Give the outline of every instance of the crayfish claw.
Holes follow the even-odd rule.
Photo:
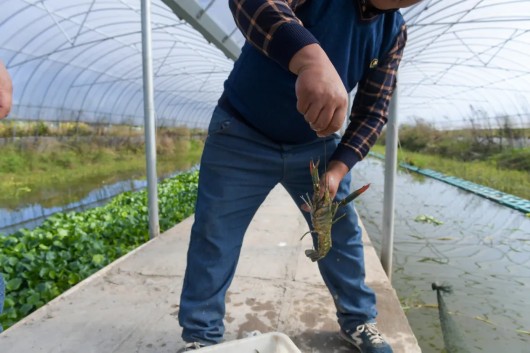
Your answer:
[[[307,249],[309,250],[305,250],[305,255],[313,261],[311,262],[315,262],[321,259],[322,258],[317,251]]]

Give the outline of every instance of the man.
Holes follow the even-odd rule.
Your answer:
[[[11,80],[7,71],[1,60],[0,60],[0,120],[4,118],[8,115],[11,108],[12,102],[12,89],[13,91]],[[5,286],[4,279],[0,273],[0,316],[1,316],[3,308],[5,297]],[[2,327],[0,323],[0,334],[2,331]]]
[[[327,176],[331,196],[341,200],[350,193],[351,168],[366,156],[386,122],[388,104],[396,83],[395,76],[406,41],[405,22],[397,9],[415,4],[422,0],[229,0],[230,9],[239,28],[247,39],[241,54],[225,84],[225,90],[213,114],[201,163],[195,221],[192,229],[178,319],[183,329],[182,337],[187,343],[181,353],[221,342],[224,332],[225,294],[233,278],[246,229],[258,208],[275,185],[281,183],[299,207],[307,211],[300,196],[312,191],[309,163],[310,159],[324,159],[325,148],[330,155]],[[351,204],[340,209],[336,217],[344,216],[332,229],[332,247],[328,255],[317,262],[320,272],[335,301],[341,336],[363,352],[386,353],[393,351],[379,333],[374,320],[377,314],[375,293],[364,284],[365,274],[361,231],[354,208]],[[348,105],[347,95],[358,84],[358,89],[350,116],[350,123],[342,139],[335,133],[343,125]],[[309,212],[304,212],[307,222],[311,224]],[[324,173],[324,164],[321,160],[319,173]]]

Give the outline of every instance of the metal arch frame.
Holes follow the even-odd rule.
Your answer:
[[[224,32],[222,28],[207,14],[205,9],[195,0],[162,0],[178,17],[183,19],[187,22],[206,38],[205,39],[212,43],[217,47],[229,58],[235,61],[239,57],[241,50],[237,44],[231,39],[231,35]],[[212,5],[214,1],[211,1],[208,7]]]
[[[106,67],[106,70],[99,72],[99,76],[96,75],[95,80],[92,76],[92,83],[83,85],[90,86],[86,89],[76,90],[75,95],[81,95],[83,96],[80,109],[85,111],[89,111],[88,107],[85,107],[86,100],[90,94],[91,90],[100,83],[99,81],[100,77],[107,76],[109,75],[109,70],[117,63],[111,65]],[[67,63],[59,61],[56,62],[61,65],[61,69],[56,72],[56,76],[48,83],[48,88],[57,83],[55,81],[58,79],[62,71],[76,66],[71,63]],[[77,89],[80,84],[77,84],[79,76],[83,74],[82,70],[86,71],[90,66],[86,67],[77,67],[79,70],[78,74],[74,80],[70,81],[70,88],[67,90],[70,91],[75,85]],[[103,57],[109,57],[113,52],[119,53],[120,49],[126,47],[124,46],[130,47],[135,45],[128,42],[128,45],[123,45],[125,44],[121,43],[121,48],[116,48],[112,49],[106,48],[107,54]],[[123,91],[130,91],[124,87],[116,84],[112,88],[112,84],[109,86],[107,86],[107,91],[110,92],[115,91],[115,89],[120,89],[120,86]],[[91,48],[103,41],[99,40],[88,43],[89,44],[83,51],[88,52],[94,48]],[[98,109],[93,113],[96,115],[98,114],[105,98],[105,94],[100,97],[100,102],[98,105]],[[119,81],[129,80],[133,84],[137,84],[136,78],[121,78]],[[75,13],[68,18],[58,16],[62,22],[63,19],[68,20],[73,17],[76,17],[80,15],[79,13]],[[168,75],[166,79],[169,85],[173,80],[178,79],[176,77]],[[107,114],[116,114],[115,108],[110,110],[105,113]],[[170,52],[169,51],[165,58],[167,64],[171,65],[170,60],[167,60],[169,56]],[[63,102],[63,106],[64,106],[68,97],[71,92],[65,95]],[[49,54],[45,54],[47,55],[41,56],[42,59],[46,58],[50,61]],[[190,56],[190,62],[191,64],[196,57],[194,56]],[[76,33],[83,33],[84,28],[80,28]],[[62,43],[57,49],[52,52],[56,52],[61,50]],[[197,47],[189,49],[193,52],[197,51]],[[214,65],[220,64],[221,67],[226,66],[221,64],[218,60]],[[209,80],[206,79],[202,82],[201,87]],[[120,116],[130,115],[126,114],[124,110]],[[64,77],[58,82],[62,83],[65,79]],[[56,23],[48,27],[49,28],[55,27]],[[212,69],[209,74],[216,73]],[[87,16],[83,16],[83,21],[86,20]],[[228,72],[223,69],[218,71],[224,72]],[[131,67],[130,71],[134,71],[134,67]],[[16,55],[14,55],[13,60],[16,60]],[[47,14],[43,14],[41,17],[47,16]],[[43,101],[45,101],[47,97],[43,97]],[[99,61],[97,60],[93,60],[92,63]],[[97,30],[94,28],[90,28],[90,30]],[[16,66],[17,66],[23,63],[17,63]],[[203,91],[200,87],[198,91]],[[87,43],[84,43],[80,45],[86,45]],[[215,52],[208,50],[213,54]],[[123,36],[132,34],[128,33]],[[174,37],[173,33],[169,34]],[[209,49],[211,47],[206,47],[204,48]],[[98,27],[99,29],[105,25]],[[75,101],[79,98],[74,98]],[[35,39],[36,37],[30,40],[30,41]],[[25,97],[26,93],[22,96]],[[133,93],[133,97],[136,93]],[[183,84],[182,80],[180,83]],[[76,35],[77,40],[78,35]],[[29,60],[34,60],[33,58]],[[107,40],[107,38],[104,39]],[[115,81],[118,82],[118,80]],[[212,82],[212,80],[209,81]]]
[[[407,82],[403,84],[403,100],[414,97],[414,92],[410,92],[410,86],[415,87],[431,85],[444,91],[445,95],[434,95],[429,103],[418,103],[416,99],[402,105],[404,109],[410,108],[418,110],[419,105],[445,101],[454,94],[477,94],[481,91],[492,92],[496,88],[485,85],[503,82],[505,88],[507,84],[514,90],[528,83],[525,75],[527,71],[521,69],[520,63],[513,62],[508,64],[510,52],[523,57],[528,57],[528,46],[524,40],[530,30],[527,26],[521,30],[519,23],[510,27],[506,21],[498,27],[492,24],[497,18],[486,21],[457,21],[453,23],[439,22],[455,15],[453,11],[448,15],[432,9],[434,5],[445,6],[449,8],[455,6],[455,2],[448,4],[439,0],[435,2],[424,3],[423,11],[417,12],[412,9],[405,10],[405,18],[407,13],[413,14],[409,28],[409,42],[403,59],[402,78],[406,78]],[[455,75],[452,87],[443,87],[452,76],[443,77],[444,82],[439,83],[440,77],[455,68],[464,67],[480,66],[471,64],[476,60],[482,64],[482,69],[488,69],[490,78],[497,76],[497,80],[486,80],[483,75],[472,80],[475,84],[469,85],[464,79],[460,69],[460,76]],[[514,98],[499,89],[500,95],[485,94],[490,100],[490,106],[498,105],[503,108],[508,107],[507,102],[512,101],[512,110],[520,112],[522,107],[520,102],[515,102]],[[432,71],[436,69],[439,72],[424,72],[420,71],[424,79],[414,83],[411,74],[416,75],[417,71],[411,70],[406,60],[410,57],[414,57],[411,61],[412,66],[419,61],[423,61],[421,68],[425,69],[430,66]],[[466,44],[456,35],[466,31],[476,31],[475,39],[482,37],[482,43],[477,39],[477,44],[487,49],[473,50],[468,46],[472,44],[473,38],[465,37]],[[443,56],[448,56],[447,51],[450,46],[463,49],[456,55],[463,58],[455,63],[443,62]],[[502,30],[511,34],[504,38],[498,35],[485,38],[481,30],[489,30]],[[480,10],[497,6],[505,6],[505,4],[472,2],[470,6],[479,4],[476,8]],[[433,48],[439,48],[437,55],[429,48],[429,55],[437,58],[430,60],[421,55],[427,45]],[[428,18],[432,21],[428,24],[439,27],[434,31],[423,30],[422,26]],[[450,40],[443,36],[441,40],[432,40],[440,36],[441,32],[451,33],[457,37]],[[518,43],[509,48],[505,47],[508,42]],[[522,4],[528,1],[517,0],[509,2]],[[501,59],[494,66],[490,65],[494,59]],[[513,73],[518,71],[524,75],[510,75],[509,71]],[[423,12],[430,9],[428,16],[422,16]],[[459,111],[457,115],[461,116],[467,114],[463,111]],[[481,71],[471,71],[466,75],[479,73]],[[451,31],[447,31],[448,26],[454,27]],[[466,57],[466,53],[471,53],[472,57]],[[490,44],[484,43],[484,39],[489,40]],[[486,55],[483,61],[480,55]],[[465,11],[460,11],[456,13],[468,13]],[[465,27],[457,26],[464,23]],[[521,50],[521,45],[527,45]],[[456,43],[459,39],[463,43]],[[434,79],[437,81],[427,82]],[[473,92],[474,88],[479,91]],[[463,89],[454,90],[459,87]]]
[[[520,113],[523,107],[510,92],[528,93],[522,90],[529,82],[528,72],[514,65],[514,60],[508,55],[530,56],[530,48],[522,45],[530,30],[520,21],[528,21],[530,17],[516,13],[502,19],[496,14],[480,19],[468,17],[474,12],[508,4],[524,4],[524,0],[512,0],[501,4],[486,0],[457,0],[451,1],[429,0],[403,11],[406,18],[410,13],[409,41],[400,70],[401,83],[391,102],[389,121],[397,121],[397,98],[399,93],[402,110],[413,112],[411,102],[415,103],[416,112],[423,112],[422,106],[448,107],[447,102],[453,102],[452,113],[457,116],[465,116],[466,108],[456,101],[477,102],[486,100],[484,106],[494,111],[495,107],[512,116]],[[142,100],[138,99],[141,87],[138,76],[132,75],[140,66],[132,60],[120,65],[119,55],[129,48],[140,54],[139,41],[131,41],[134,31],[113,36],[106,34],[103,28],[120,23],[92,24],[90,14],[110,10],[97,9],[94,0],[85,0],[81,6],[68,4],[60,9],[68,9],[69,16],[53,13],[53,23],[45,31],[58,27],[61,40],[52,51],[20,61],[13,65],[37,74],[51,61],[55,61],[51,80],[47,77],[34,77],[25,84],[20,102],[34,102],[32,98],[38,89],[48,88],[37,106],[26,108],[41,118],[55,108],[43,106],[52,96],[54,88],[66,86],[63,103],[54,109],[66,108],[68,102],[75,101],[75,107],[85,110],[95,120],[102,114],[138,119]],[[159,118],[165,125],[169,123],[202,124],[207,122],[208,116],[201,114],[215,107],[215,95],[221,91],[221,79],[229,66],[220,53],[234,60],[240,55],[239,45],[231,36],[238,31],[236,26],[230,34],[224,33],[207,11],[216,1],[211,0],[204,9],[196,0],[161,0],[184,21],[169,26],[165,21],[171,18],[172,12],[159,3],[152,8],[160,23],[148,20],[150,0],[143,0],[140,10],[126,0],[117,0],[128,9],[142,15],[144,30],[135,34],[146,33],[146,24],[154,24],[158,35],[151,42],[162,55],[149,60],[159,67],[149,75],[158,89],[151,88],[151,104],[146,97],[143,102],[151,105],[151,110],[145,109],[145,116],[154,116],[153,110],[156,105],[160,114]],[[59,58],[51,59],[51,55],[83,46],[79,60],[63,61]],[[91,53],[103,47],[104,57],[110,64],[93,70],[86,62],[94,64],[101,60],[86,59]],[[501,28],[508,30],[505,41],[493,35],[485,38],[490,42],[484,45],[481,30]],[[181,75],[187,62],[197,70],[210,71],[200,75],[196,72],[186,76]],[[26,48],[33,46],[32,42],[43,37],[39,34],[29,40],[17,51],[25,55]],[[162,67],[173,67],[175,74],[159,75]],[[96,33],[104,38],[83,43],[82,38],[94,38]],[[39,18],[50,16],[50,10],[43,4],[43,12]],[[475,31],[480,34],[465,37],[460,36],[466,31]],[[443,62],[451,54],[458,57],[457,61]],[[66,32],[76,25],[75,38]],[[27,0],[18,0],[38,8],[40,3],[32,3]],[[390,240],[389,230],[393,226],[385,226],[385,234]],[[103,87],[95,99],[90,99],[94,92]],[[15,49],[11,62],[19,60]],[[120,67],[120,75],[114,75],[115,67]],[[144,54],[147,46],[145,38],[142,42]],[[87,78],[83,75],[88,71],[95,73]],[[488,70],[488,77],[480,74],[482,70]],[[213,85],[213,89],[203,90],[206,85]],[[75,78],[66,77],[70,70]],[[497,83],[497,88],[485,86]],[[55,43],[43,44],[50,48]],[[112,6],[116,11],[125,9]],[[204,39],[217,46],[208,45]],[[77,8],[89,9],[88,13]],[[9,20],[0,23],[0,28]],[[111,40],[114,46],[106,45]],[[34,60],[40,61],[32,67]],[[389,212],[384,215],[387,222]]]

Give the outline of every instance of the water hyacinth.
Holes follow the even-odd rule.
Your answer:
[[[110,263],[149,240],[147,197],[146,190],[136,192],[128,192],[121,194],[102,207],[90,209],[83,212],[57,213],[48,218],[40,227],[30,230],[22,229],[9,236],[0,236],[0,272],[5,280],[6,294],[4,310],[0,318],[0,323],[5,329],[12,325],[54,298]],[[166,230],[193,214],[197,197],[198,179],[198,171],[179,174],[158,184],[160,223],[161,232]]]

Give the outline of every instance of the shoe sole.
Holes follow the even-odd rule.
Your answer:
[[[340,332],[339,330],[339,335],[342,339],[351,344],[359,351],[357,352],[361,352],[361,350],[359,346],[350,338],[341,330]]]

